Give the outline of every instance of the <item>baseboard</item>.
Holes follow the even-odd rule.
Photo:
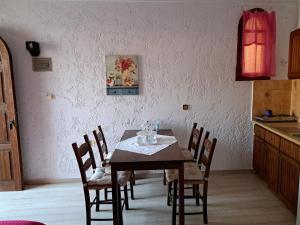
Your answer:
[[[36,179],[28,180],[23,183],[26,185],[42,185],[51,184],[70,183],[77,183],[81,182],[81,178],[67,178],[65,179]],[[135,175],[136,179],[153,178],[163,177],[163,170],[146,170],[144,171],[135,171]],[[218,175],[237,174],[247,174],[254,173],[254,171],[250,169],[245,169],[241,170],[214,170],[209,173],[212,175]]]
[[[210,174],[213,175],[219,175],[234,174],[248,174],[253,173],[255,172],[251,169],[242,169],[240,170],[216,170],[210,171]]]
[[[24,185],[41,185],[52,184],[69,183],[76,183],[81,182],[81,178],[74,178],[58,179],[50,179],[44,178],[46,179],[36,179],[28,180],[24,182]]]

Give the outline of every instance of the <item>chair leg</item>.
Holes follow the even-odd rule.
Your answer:
[[[91,225],[91,212],[90,203],[90,199],[89,190],[85,188],[84,189],[85,202],[86,212],[86,225]]]
[[[207,208],[207,196],[203,197],[203,220],[206,225],[208,223]]]
[[[131,175],[132,184],[135,185],[136,185],[135,179],[135,175],[134,170],[130,171],[132,172]]]
[[[125,208],[127,210],[129,210],[128,193],[128,189],[126,184],[123,189],[124,190],[124,194]]]
[[[108,198],[108,189],[106,187],[104,190],[104,199],[107,200]]]
[[[168,182],[167,186],[168,184],[167,198],[167,205],[170,206],[171,206],[171,193],[172,195],[171,190],[172,182]]]
[[[163,184],[166,185],[167,184],[166,179],[166,174],[164,169],[163,173],[164,171],[163,178]]]
[[[130,188],[131,200],[134,200],[134,190],[133,186],[133,184],[134,186],[133,181],[130,180]]]
[[[99,212],[100,210],[100,197],[99,190],[96,190],[96,211]]]
[[[176,180],[174,180],[173,185],[173,197],[172,201],[173,199],[172,216],[172,225],[176,225],[176,215],[177,199],[177,185],[178,181]]]
[[[200,196],[199,189],[199,185],[195,185],[195,195],[196,205],[199,206],[200,204]]]
[[[118,185],[118,191],[117,189],[118,199],[118,210],[117,208],[118,212],[118,216],[119,224],[122,225],[123,225],[123,213],[122,209],[121,196],[121,192],[120,185]]]
[[[203,189],[203,194],[202,198],[203,204],[203,220],[206,225],[208,222],[207,207],[207,195],[208,183],[205,183]]]

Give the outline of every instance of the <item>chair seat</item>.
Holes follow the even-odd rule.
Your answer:
[[[96,171],[90,179],[89,178],[87,185],[89,190],[90,189],[101,189],[110,188],[112,184],[111,175],[110,173],[102,172],[97,173]],[[130,178],[131,172],[129,171],[119,171],[118,173],[117,180],[120,186],[124,186],[126,185]]]
[[[192,162],[187,162],[185,163],[184,164],[184,183],[187,184],[201,184],[205,182],[204,178],[204,174],[200,169],[196,163]],[[174,169],[167,169],[166,172],[166,178],[168,182],[171,182],[175,180],[178,180],[178,170]]]
[[[192,153],[189,149],[185,148],[180,149],[182,150],[182,153],[184,157],[185,161],[193,161],[194,159],[194,157]]]

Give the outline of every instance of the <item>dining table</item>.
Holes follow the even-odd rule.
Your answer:
[[[120,171],[145,170],[153,170],[174,169],[178,169],[178,174],[179,196],[178,194],[179,202],[179,225],[185,225],[184,215],[184,157],[180,148],[177,141],[176,142],[155,153],[151,155],[142,154],[134,152],[122,150],[116,148],[112,155],[110,159],[112,182],[112,189],[113,211],[113,225],[123,225],[122,206],[121,201],[121,197],[118,191],[117,172]],[[136,136],[138,131],[139,130],[125,130],[122,136],[120,142]],[[162,129],[158,131],[158,135],[174,136],[174,135],[171,129]]]

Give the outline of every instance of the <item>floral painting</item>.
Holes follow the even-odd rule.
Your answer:
[[[107,95],[134,95],[139,93],[138,86],[138,57],[131,55],[112,55],[110,56],[106,56],[105,61],[106,59],[106,77]]]

